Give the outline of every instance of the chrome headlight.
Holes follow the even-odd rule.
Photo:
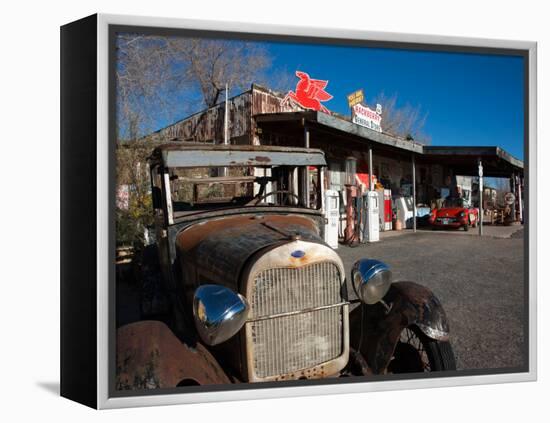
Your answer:
[[[209,345],[216,345],[225,341],[235,335],[242,327],[247,319],[249,308],[247,301],[242,295],[234,292],[230,289],[219,285],[202,285],[195,291],[193,305],[193,313],[196,328],[202,340]]]
[[[384,263],[377,260],[369,259],[361,259],[354,264],[352,271],[352,280],[354,289],[360,300],[367,304],[374,304],[380,301],[387,293],[392,282],[392,275],[388,266]]]

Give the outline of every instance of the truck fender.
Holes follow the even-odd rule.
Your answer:
[[[449,341],[449,326],[445,312],[439,300],[428,288],[413,282],[397,282],[392,284],[384,299],[389,309],[379,303],[371,306],[363,305],[355,309],[350,318],[350,324],[352,328],[351,340],[353,346],[359,347],[361,352],[365,357],[370,370],[376,374],[385,373],[389,364],[402,331],[412,325],[417,327],[423,334],[432,339],[440,341]]]
[[[228,377],[214,358],[204,346],[198,343],[192,346],[182,342],[163,322],[150,320],[132,323],[121,327],[117,330],[116,349],[116,390],[127,390],[163,388],[170,388],[181,386],[231,383]]]

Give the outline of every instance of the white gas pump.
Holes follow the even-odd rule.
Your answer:
[[[340,218],[339,203],[339,193],[334,190],[327,190],[325,193],[325,215],[326,219],[325,230],[325,242],[334,249],[338,249],[339,223]]]
[[[380,226],[379,222],[380,204],[378,193],[375,191],[369,191],[367,194],[367,210],[366,229],[365,234],[367,242],[375,242],[379,241],[379,236]]]

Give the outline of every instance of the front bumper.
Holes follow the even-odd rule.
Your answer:
[[[463,227],[468,224],[468,222],[466,218],[462,219],[463,218],[454,218],[448,217],[450,218],[443,217],[445,218],[441,218],[437,217],[432,223],[432,227],[433,226],[440,228],[459,228]]]

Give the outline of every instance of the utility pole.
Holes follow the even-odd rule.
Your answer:
[[[226,82],[225,87],[225,106],[224,127],[224,144],[227,145],[229,144],[229,132],[228,123],[229,117],[228,96],[228,85]]]
[[[303,189],[304,190],[303,194],[304,198],[303,197],[305,207],[309,207],[310,194],[309,185],[310,183],[309,178],[310,176],[309,171],[309,167],[305,166],[304,172]],[[310,148],[310,132],[308,126],[304,121],[304,148]]]

